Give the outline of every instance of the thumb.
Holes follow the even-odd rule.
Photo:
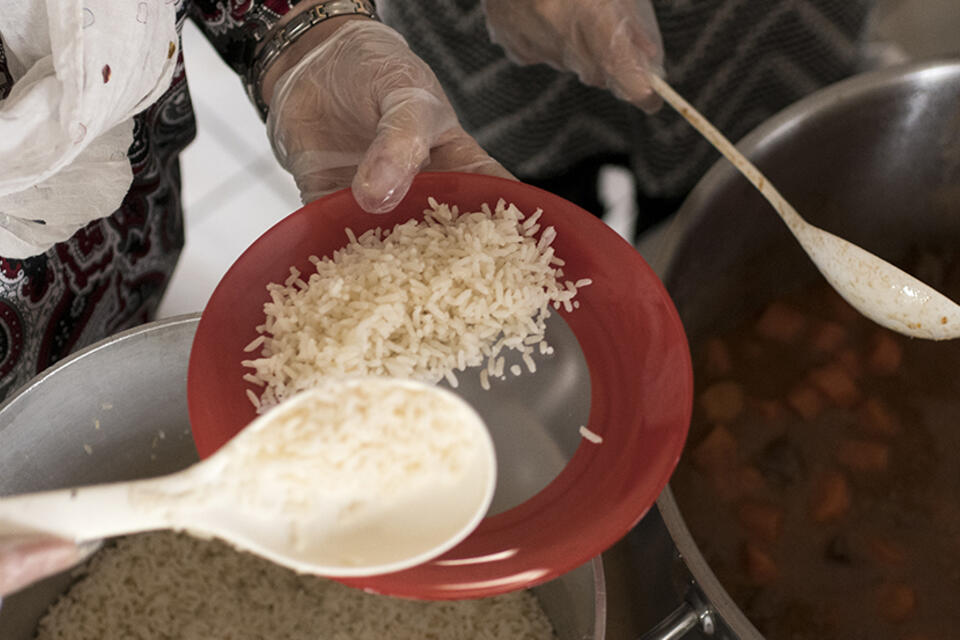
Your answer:
[[[99,541],[93,545],[78,545],[68,540],[47,536],[19,537],[0,538],[0,596],[10,594],[32,583],[69,568],[80,562],[99,546]]]
[[[429,91],[418,88],[405,88],[392,91],[383,101],[383,114],[377,127],[377,133],[360,163],[352,183],[354,196],[361,208],[372,213],[382,213],[392,210],[405,196],[415,175],[428,162],[431,148],[441,133],[457,125],[456,118],[448,104]]]
[[[619,98],[632,103],[649,114],[656,112],[662,105],[662,100],[654,90],[649,79],[650,75],[664,76],[660,46],[647,32],[643,23],[625,20],[612,27],[607,53],[601,60],[600,64],[607,79],[609,89]],[[658,32],[656,40],[660,40]]]

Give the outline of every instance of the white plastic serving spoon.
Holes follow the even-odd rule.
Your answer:
[[[755,166],[705,118],[660,77],[650,73],[650,81],[654,90],[689,122],[741,172],[762,194],[776,210],[811,259],[833,288],[862,314],[880,325],[907,336],[936,340],[960,338],[960,306],[925,283],[861,248],[805,221]]]
[[[0,498],[0,534],[46,533],[82,542],[131,533],[164,529],[183,530],[200,537],[215,537],[297,571],[339,577],[374,575],[404,569],[436,557],[463,539],[479,524],[491,502],[496,481],[496,461],[491,438],[480,416],[461,398],[439,387],[386,377],[328,381],[319,388],[306,391],[264,413],[209,458],[175,474],[152,479],[100,485]]]

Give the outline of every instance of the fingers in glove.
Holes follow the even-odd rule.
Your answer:
[[[364,155],[352,184],[354,195],[361,208],[372,213],[382,213],[392,210],[405,196],[416,173],[428,163],[431,149],[441,133],[456,127],[456,117],[450,105],[431,92],[416,88],[394,90],[384,99],[376,136]]]
[[[616,95],[649,112],[656,110],[662,102],[651,89],[648,80],[650,72],[662,76],[663,48],[657,20],[650,0],[537,0],[526,2],[511,0],[482,0],[490,38],[501,45],[511,59],[521,64],[544,63],[559,69],[575,72],[584,84],[610,89]]]
[[[447,140],[432,150],[429,164],[424,168],[433,171],[453,171],[482,174],[517,180],[516,178],[499,163],[487,154],[477,142],[460,127],[449,133]]]
[[[350,186],[355,175],[357,162],[352,162],[345,164],[330,164],[335,161],[327,156],[326,160],[311,162],[304,170],[295,172],[295,182],[300,192],[302,204],[306,204],[334,192]],[[317,152],[311,152],[298,156],[298,160],[303,160],[305,164],[309,162],[309,156]],[[315,168],[321,166],[326,168],[321,169]]]
[[[18,536],[15,537],[0,538],[0,596],[8,595],[42,579],[65,570],[82,561],[99,547],[99,542],[87,545],[78,545],[70,541],[50,536]]]
[[[601,11],[592,14],[591,19],[578,21],[578,39],[582,41],[580,64],[590,61],[596,66],[580,77],[589,84],[608,87],[616,96],[637,106],[649,113],[655,112],[662,104],[662,100],[653,90],[649,81],[649,73],[662,74],[662,46],[659,32],[651,9],[649,17],[642,15],[642,2],[633,9],[639,15],[629,16],[618,13]]]

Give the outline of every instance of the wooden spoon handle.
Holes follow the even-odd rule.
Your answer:
[[[809,225],[783,197],[755,165],[751,162],[715,127],[664,80],[655,74],[650,74],[651,86],[663,99],[675,109],[695,128],[749,180],[771,204],[794,234],[803,234]]]

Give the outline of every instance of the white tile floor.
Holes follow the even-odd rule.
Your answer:
[[[157,317],[201,311],[222,275],[249,244],[281,218],[300,207],[298,194],[291,178],[274,160],[263,126],[249,102],[236,75],[229,71],[197,29],[189,22],[184,26],[183,41],[187,71],[198,123],[198,136],[182,156],[183,192],[186,226],[186,247]],[[910,54],[917,57],[946,52],[960,53],[960,5],[957,0],[882,0],[875,31],[880,37],[897,41]],[[627,236],[630,232],[632,212],[629,177],[619,171],[604,176],[603,187],[611,212],[610,225]],[[653,250],[656,238],[649,238],[639,247],[644,255]]]

